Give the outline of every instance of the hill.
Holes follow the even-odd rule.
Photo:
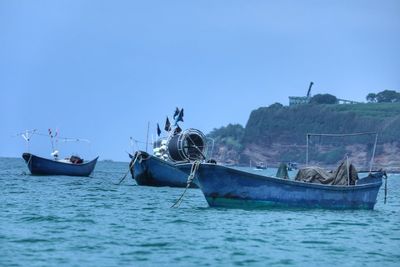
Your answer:
[[[293,106],[283,106],[279,104],[274,104],[268,107],[262,107],[252,111],[245,127],[238,125],[230,125],[216,129],[209,133],[210,137],[215,139],[216,144],[215,155],[218,160],[223,162],[228,161],[238,164],[249,164],[250,160],[254,162],[262,161],[275,165],[283,161],[293,161],[301,163],[305,163],[306,133],[344,133],[367,132],[378,132],[379,136],[376,154],[376,162],[383,167],[400,167],[400,103],[369,103],[367,104],[337,104],[329,105],[313,104]],[[315,138],[310,140],[310,159],[315,163],[322,163],[326,165],[335,165],[347,154],[356,163],[365,167],[372,155],[372,149],[374,141],[374,136],[360,136],[358,137],[334,138]]]

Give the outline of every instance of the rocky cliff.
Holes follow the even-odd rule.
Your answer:
[[[304,105],[292,107],[287,107],[277,104],[260,108],[251,112],[246,126],[236,125],[229,125],[212,131],[209,136],[215,139],[216,145],[214,152],[214,156],[218,161],[244,165],[248,165],[250,161],[255,162],[265,162],[270,165],[276,165],[280,162],[292,162],[305,163],[306,147],[306,133],[341,133],[378,132],[378,144],[375,154],[376,169],[381,167],[400,170],[400,103],[386,103],[374,104],[322,105]],[[373,152],[373,146],[375,139],[374,134],[365,136],[343,137],[320,137],[316,136],[309,139],[309,157],[311,163],[327,165],[335,165],[347,155],[359,168],[367,168]]]

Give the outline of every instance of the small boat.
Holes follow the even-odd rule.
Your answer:
[[[188,129],[175,135],[171,135],[167,140],[155,141],[156,144],[153,150],[154,155],[151,155],[143,151],[137,151],[134,155],[130,155],[131,161],[129,166],[132,177],[138,185],[162,187],[164,186],[175,187],[181,187],[183,188],[187,186],[187,174],[179,170],[176,166],[180,164],[189,163],[198,160],[205,162],[207,151],[206,137],[199,130],[193,129]],[[197,188],[197,185],[191,183],[190,187]]]
[[[267,168],[267,166],[263,163],[265,162],[261,162],[257,163],[257,165],[255,166],[255,170],[266,170]]]
[[[60,142],[85,142],[90,144],[90,141],[86,139],[72,138],[59,138],[57,129],[54,134],[51,129],[48,129],[48,136],[51,142],[53,159],[43,158],[30,153],[29,152],[23,153],[22,157],[25,161],[32,175],[55,175],[78,176],[89,176],[93,171],[97,162],[98,157],[88,162],[86,162],[78,156],[74,155],[68,158],[63,159],[59,159],[59,152],[56,148],[56,144]],[[27,130],[24,132],[16,135],[21,135],[26,142],[27,146],[27,151],[29,151],[29,144],[33,135],[43,136],[47,136],[46,134],[40,133],[35,129],[31,130]]]
[[[153,155],[143,151],[138,151],[133,155],[130,154],[131,161],[129,167],[132,177],[138,185],[149,186],[163,187],[163,186],[184,188],[188,186],[187,179],[188,177],[186,173],[179,170],[176,166],[180,164],[193,162],[198,160],[205,162],[208,158],[208,141],[204,134],[199,130],[190,128],[182,131],[177,122],[182,121],[183,109],[180,110],[177,108],[174,115],[175,122],[172,128],[168,118],[164,128],[168,135],[167,137],[160,138],[153,143]],[[157,124],[157,133],[160,137],[161,131]],[[190,187],[197,188],[196,184],[190,184]]]
[[[296,162],[288,162],[287,165],[288,172],[289,171],[297,170],[298,168],[298,166]]]
[[[84,162],[81,158],[76,156],[72,156],[69,158],[61,160],[62,159],[48,159],[37,156],[30,153],[23,153],[22,157],[25,161],[32,175],[55,175],[78,176],[89,176],[93,171],[97,162],[98,157],[88,162]]]
[[[215,164],[204,163],[199,166],[196,176],[196,182],[202,191],[208,203],[212,207],[239,207],[243,208],[266,207],[288,207],[311,208],[342,209],[373,209],[376,202],[378,191],[382,184],[382,178],[386,175],[382,172],[370,174],[365,178],[358,180],[357,184],[353,185],[331,185],[310,183],[290,180],[275,177],[260,175]],[[177,166],[180,170],[188,175],[190,173],[192,164],[182,164]]]

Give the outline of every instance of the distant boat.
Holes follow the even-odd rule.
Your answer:
[[[298,168],[298,166],[296,162],[288,162],[287,165],[288,172],[289,171],[297,170]]]
[[[263,170],[267,169],[267,166],[263,163],[265,162],[260,162],[256,163],[256,164],[253,168],[252,164],[252,160],[250,160],[249,165],[250,169],[251,167],[252,169],[257,171],[258,170]],[[226,165],[224,166],[229,166],[227,165]]]
[[[196,182],[202,191],[208,203],[212,207],[239,207],[243,208],[266,207],[289,207],[312,208],[341,209],[373,209],[376,202],[378,191],[382,184],[383,172],[374,173],[365,178],[358,180],[357,184],[353,185],[331,185],[310,183],[290,180],[275,177],[260,175],[219,165],[203,163],[199,167],[196,177]],[[177,166],[179,170],[188,174],[190,173],[192,164],[183,164]]]
[[[263,163],[265,162],[261,162],[257,163],[257,165],[255,166],[255,170],[263,170],[267,169],[267,166]]]
[[[71,156],[70,158],[62,160],[56,159],[48,159],[36,156],[30,153],[23,153],[22,156],[26,163],[32,175],[55,175],[78,176],[89,176],[93,171],[97,162],[98,157],[88,162],[85,162],[80,158],[76,156]]]

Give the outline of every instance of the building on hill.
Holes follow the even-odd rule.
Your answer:
[[[301,97],[295,96],[289,96],[289,106],[299,105],[308,104],[311,102],[312,97],[308,96]],[[361,102],[354,101],[350,100],[341,99],[337,99],[337,104],[360,104]]]
[[[308,104],[310,103],[311,99],[311,97],[309,96],[300,97],[298,96],[289,96],[289,106],[297,105]]]
[[[353,101],[352,100],[338,99],[338,104],[361,104],[361,102]]]
[[[307,94],[306,96],[289,96],[289,106],[297,105],[308,104],[310,103],[311,99],[311,89],[313,85],[313,81],[312,83],[311,81],[308,89]]]
[[[312,83],[311,81],[306,96],[289,96],[289,106],[302,105],[311,103],[312,98],[311,95],[311,89],[313,85],[313,81]],[[358,102],[350,100],[340,99],[338,97],[335,103],[336,104],[360,104],[360,102]],[[318,98],[329,96],[336,99],[336,97],[328,94],[323,94],[325,95],[316,95],[316,97],[320,97]],[[329,101],[330,104],[335,104],[330,102],[332,101]],[[323,101],[321,102],[320,100],[320,103],[324,103]]]

